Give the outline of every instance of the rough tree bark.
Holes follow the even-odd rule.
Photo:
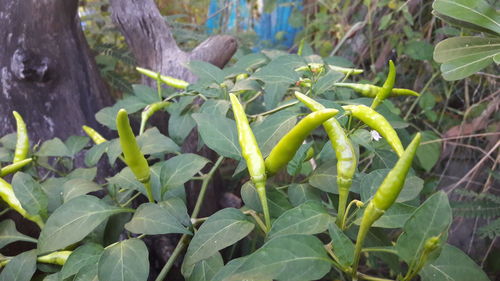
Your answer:
[[[184,64],[192,60],[200,60],[208,62],[222,68],[234,54],[237,48],[237,41],[232,36],[214,36],[207,39],[190,52],[185,52],[180,49],[173,38],[170,28],[158,9],[153,0],[111,0],[112,16],[115,23],[119,27],[135,57],[138,65],[161,73],[191,82],[195,81],[196,77],[184,67]],[[152,264],[152,271],[159,270],[169,257],[177,242],[165,236],[159,236],[149,241],[152,256],[154,260],[161,261],[159,265]],[[200,215],[205,216],[217,211],[219,198],[212,183],[207,190],[204,203]],[[215,161],[216,156],[211,150],[204,148],[201,152],[197,152],[198,134],[193,130],[182,147],[184,152],[195,152]],[[192,208],[198,196],[200,185],[197,181],[186,186],[188,206]],[[181,280],[176,271],[169,273],[168,280]],[[154,86],[154,81],[143,77],[143,83]]]
[[[0,137],[16,131],[16,125],[11,111],[16,110],[22,115],[27,125],[32,145],[40,141],[58,137],[64,139],[69,136],[82,134],[81,126],[85,124],[95,127],[99,127],[93,115],[99,110],[112,102],[107,88],[103,82],[82,32],[77,14],[78,0],[0,0]],[[23,223],[17,224],[21,232],[36,236],[39,230],[33,223],[23,220],[16,212],[10,212],[5,215]],[[12,255],[33,247],[34,245],[20,242],[12,244],[2,249],[2,253]]]
[[[111,103],[111,98],[105,85],[99,76],[99,72],[83,35],[77,14],[78,0],[1,0],[0,5],[0,105],[0,136],[15,131],[15,121],[12,115],[12,110],[17,110],[24,118],[27,124],[30,137],[33,142],[59,137],[64,139],[71,135],[81,134],[81,126],[85,124],[95,127],[99,127],[93,115],[100,109]]]

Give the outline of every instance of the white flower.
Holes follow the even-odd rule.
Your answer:
[[[372,140],[379,141],[381,138],[380,134],[376,131],[375,130],[371,130],[370,132]]]

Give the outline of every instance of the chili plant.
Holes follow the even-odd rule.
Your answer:
[[[484,272],[460,250],[446,243],[447,234],[452,218],[447,196],[442,192],[427,191],[426,196],[420,194],[425,182],[418,175],[423,168],[412,161],[420,148],[421,134],[410,129],[391,99],[412,98],[419,93],[398,87],[396,66],[391,61],[386,81],[380,86],[358,83],[355,76],[363,73],[335,57],[302,56],[276,52],[241,55],[233,65],[223,70],[203,62],[191,62],[187,67],[199,77],[199,82],[192,84],[145,69],[137,70],[158,81],[157,89],[135,84],[134,93],[96,114],[96,119],[103,125],[118,131],[118,138],[106,139],[95,130],[83,124],[83,131],[89,136],[73,136],[64,141],[56,138],[28,148],[28,129],[17,112],[18,132],[1,137],[1,162],[18,166],[14,169],[3,168],[0,183],[0,194],[7,207],[39,226],[41,235],[34,237],[19,233],[13,220],[7,219],[0,222],[0,247],[19,241],[31,243],[34,249],[14,256],[0,256],[0,280],[29,280],[35,275],[42,280],[164,280],[178,258],[183,257],[180,270],[187,281],[267,280],[413,280],[419,276],[421,280],[488,280]],[[222,175],[225,190],[242,197],[242,208],[225,208],[208,217],[198,217],[206,189],[216,174]],[[149,250],[143,240],[147,235],[179,234],[180,240],[158,276],[150,276]],[[182,153],[180,146],[194,128],[200,136],[198,147],[205,145],[217,153],[219,157],[210,160],[192,153]],[[201,181],[200,194],[192,212],[188,213],[184,184],[190,181]],[[169,115],[168,137],[149,124],[148,119],[159,111],[167,111]],[[104,181],[95,180],[99,160],[121,170]],[[130,125],[129,118],[141,117],[140,128],[136,134]],[[86,168],[74,168],[77,155],[84,155]],[[176,88],[164,88],[162,83]]]

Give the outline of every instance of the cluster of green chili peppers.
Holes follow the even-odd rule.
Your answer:
[[[346,208],[349,192],[356,169],[357,163],[356,153],[346,131],[334,117],[339,112],[334,109],[328,109],[318,102],[304,94],[296,91],[294,96],[313,112],[306,116],[279,141],[266,159],[263,158],[249,124],[243,108],[234,94],[229,94],[237,126],[239,142],[242,150],[242,155],[247,164],[251,180],[256,187],[262,205],[267,228],[270,229],[270,220],[268,211],[265,187],[267,178],[275,174],[291,160],[307,136],[322,123],[337,157],[337,183],[339,195],[339,200],[337,216],[337,223],[341,229],[345,229]],[[388,76],[382,87],[367,84],[339,83],[334,84],[340,87],[349,87],[365,96],[375,99],[370,107],[363,105],[346,105],[342,107],[347,114],[359,120],[377,132],[384,138],[400,158],[379,187],[373,198],[366,206],[361,223],[354,254],[354,261],[350,270],[355,278],[364,239],[370,227],[396,200],[401,190],[421,139],[419,132],[405,150],[395,130],[385,118],[374,109],[385,99],[389,97],[405,95],[418,96],[416,92],[406,89],[394,88],[396,71],[394,63],[390,60]],[[316,73],[321,73],[324,66],[313,64],[295,70],[309,70]],[[310,88],[311,80],[301,80],[295,85]],[[350,69],[341,69],[344,74],[357,74],[361,72]],[[365,206],[361,201],[353,200],[359,208]]]

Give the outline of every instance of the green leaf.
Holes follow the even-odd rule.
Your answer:
[[[195,154],[191,154],[187,153],[176,156],[164,162],[162,166],[160,176],[162,185],[161,192],[163,194],[170,188],[176,187],[182,185],[186,182],[190,180],[192,176],[199,172],[209,161],[209,160],[203,157],[199,156]]]
[[[131,189],[136,190],[146,195],[146,192],[143,184],[136,180],[136,179],[129,167],[125,167],[118,173],[114,176],[110,178],[107,178],[108,183],[113,184],[123,189]]]
[[[391,169],[379,169],[373,171],[362,178],[360,184],[363,188],[361,190],[361,200],[366,203],[372,198],[387,175]],[[407,176],[401,192],[397,198],[395,202],[404,202],[409,201],[417,197],[420,192],[423,188],[424,182],[423,180],[415,176]]]
[[[434,261],[432,263],[425,266],[420,273],[422,281],[468,281],[472,280],[477,281],[488,281],[490,280],[483,270],[470,258],[460,250],[453,246],[446,244],[443,248],[439,257]]]
[[[272,62],[267,65],[263,67],[251,76],[249,79],[257,79],[262,81],[266,84],[285,84],[287,85],[292,84],[299,80],[299,74],[292,69],[294,68],[288,68],[284,67],[281,63],[276,62]]]
[[[329,230],[330,236],[332,240],[332,245],[333,251],[335,255],[338,259],[340,264],[345,267],[349,267],[353,263],[354,257],[354,244],[342,231],[335,223],[330,223],[328,228]]]
[[[312,89],[315,94],[315,95],[319,95],[327,91],[332,89],[334,86],[335,88],[334,83],[339,81],[345,76],[341,73],[334,71],[328,71],[325,75],[321,76],[315,84],[314,84]]]
[[[291,281],[316,280],[320,279],[330,271],[331,265],[321,241],[317,238],[313,236],[303,235],[289,235],[278,237],[269,241],[252,254],[246,257],[231,275],[222,280],[227,281],[256,280],[267,279],[271,279]]]
[[[311,200],[320,202],[321,200],[321,195],[319,191],[308,184],[291,184],[293,185],[289,186],[287,191],[288,193],[288,197],[293,206],[297,206],[307,201]]]
[[[61,270],[61,280],[63,280],[78,273],[81,270],[87,266],[97,267],[98,262],[101,255],[104,249],[101,245],[93,243],[89,243],[81,246],[72,252],[63,266]]]
[[[261,66],[266,63],[268,59],[264,54],[260,53],[250,53],[238,59],[238,60],[234,65],[235,68],[244,69],[255,69]]]
[[[133,233],[152,235],[173,233],[192,234],[189,230],[184,227],[178,219],[171,213],[169,209],[165,208],[153,203],[144,203],[137,208],[131,221],[125,224],[125,228],[129,231]]]
[[[137,137],[137,141],[140,147],[143,154],[169,153],[173,153],[180,152],[180,148],[174,141],[160,133],[156,126],[147,130],[141,135]]]
[[[236,81],[236,82],[232,88],[231,88],[230,92],[235,93],[235,92],[244,91],[258,91],[262,90],[262,88],[260,84],[255,80],[248,79],[244,79],[242,80]]]
[[[207,80],[218,83],[219,84],[223,82],[225,77],[223,71],[219,68],[207,62],[201,61],[191,61],[186,65],[189,70],[201,80]]]
[[[265,92],[264,97],[264,102],[265,108],[269,110],[276,107],[281,101],[286,93],[288,88],[288,84],[281,82],[279,83],[271,83],[265,84],[264,89]]]
[[[427,42],[423,41],[410,41],[410,42],[406,44],[404,52],[407,55],[411,58],[417,60],[432,60],[432,58],[433,46]]]
[[[295,125],[297,120],[297,115],[295,112],[287,111],[282,111],[265,118],[263,121],[252,126],[253,131],[262,153],[263,157],[267,157],[271,151],[274,147],[284,135],[290,131]]]
[[[476,27],[483,28],[500,35],[500,15],[491,4],[483,0],[435,0],[432,6],[434,10],[439,14],[459,21],[468,23]]]
[[[171,215],[175,217],[182,225],[186,226],[190,226],[191,224],[191,220],[188,214],[188,212],[187,207],[185,203],[182,199],[174,197],[158,203],[161,207],[169,211]]]
[[[145,85],[139,84],[133,84],[132,86],[133,90],[133,94],[145,103],[149,104],[154,103],[159,101],[157,90]]]
[[[210,99],[206,101],[205,101],[201,107],[200,109],[200,113],[203,113],[217,115],[225,116],[227,113],[229,109],[230,105],[229,101],[225,100]]]
[[[108,147],[110,144],[110,142],[106,142],[96,145],[95,145],[86,152],[85,157],[85,165],[89,167],[97,165],[98,161],[101,159],[103,154],[107,151]]]
[[[325,192],[338,194],[337,179],[337,170],[335,162],[327,162],[324,164],[319,166],[313,173],[309,179],[309,184],[314,187],[319,189]]]
[[[195,264],[202,260],[206,259],[217,253],[218,251],[227,247],[235,243],[248,235],[254,229],[254,224],[250,222],[242,212],[233,208],[226,208],[210,216],[201,226],[195,234],[187,250],[182,267],[182,272],[185,277],[188,277],[192,274]]]
[[[286,195],[274,188],[267,188],[266,190],[270,216],[275,218],[281,216],[285,212],[293,207],[290,203],[286,197]],[[245,183],[241,189],[241,195],[245,205],[254,210],[258,212],[262,212],[262,209],[259,197],[253,184],[249,181],[250,182]]]
[[[67,202],[60,206],[48,219],[45,226],[41,232],[38,243],[38,252],[40,254],[64,248],[72,244],[81,240],[91,232],[105,220],[110,216],[117,213],[123,212],[125,210],[108,205],[98,198],[93,196],[86,195],[82,195]]]
[[[55,157],[70,157],[73,155],[72,154],[63,142],[58,138],[55,138],[44,142],[41,146],[38,152],[34,153],[38,156]]]
[[[96,183],[90,180],[79,178],[74,178],[76,179],[71,179],[64,183],[63,188],[63,197],[64,203],[76,197],[92,192],[96,191],[101,190],[101,187]]]
[[[17,172],[14,176],[12,180],[12,187],[17,198],[20,202],[22,206],[29,214],[34,215],[39,215],[43,218],[47,217],[48,200],[47,196],[44,192],[40,184],[33,179],[30,175],[22,172]]]
[[[169,116],[168,127],[169,136],[178,144],[182,144],[184,140],[189,134],[195,126],[196,124],[195,120],[190,116],[192,115],[188,113],[182,114],[178,113],[174,113]]]
[[[431,171],[439,159],[441,152],[441,142],[430,142],[441,139],[436,134],[430,131],[421,132],[422,136],[422,140],[420,145],[417,149],[416,156],[421,167],[425,169],[427,172]]]
[[[271,239],[280,236],[292,234],[315,234],[320,233],[326,230],[328,226],[328,223],[332,218],[320,202],[313,201],[309,201],[289,210],[288,210],[275,220],[268,234],[268,239]]]
[[[420,253],[427,239],[434,236],[438,236],[448,232],[447,231],[452,221],[452,212],[446,194],[442,192],[438,192],[429,198],[420,206],[413,213],[406,222],[403,228],[403,232],[397,240],[396,248],[399,256],[409,264],[415,261],[420,255]]]
[[[296,176],[301,173],[302,167],[302,166],[307,155],[307,153],[308,149],[312,146],[313,142],[309,142],[309,143],[302,144],[296,152],[294,156],[287,165],[287,173],[292,176]]]
[[[466,37],[456,37],[447,39],[438,43],[436,46],[434,53],[434,60],[443,64],[441,66],[441,70],[443,73],[443,77],[447,80],[456,80],[464,78],[475,73],[492,63],[494,56],[500,53],[500,38],[485,38],[468,36]]]
[[[198,130],[205,144],[210,148],[222,156],[236,159],[240,159],[241,155],[235,121],[218,115],[206,114],[199,113],[201,114],[193,114],[192,116],[195,120],[198,126]]]
[[[23,241],[37,243],[37,239],[27,236],[17,231],[16,226],[14,221],[10,219],[6,219],[0,222],[0,249],[9,244],[18,241]]]
[[[86,146],[89,141],[89,138],[85,136],[71,136],[66,140],[65,144],[68,149],[68,150],[72,156],[73,156],[80,151]]]
[[[99,259],[98,270],[98,276],[99,280],[114,281],[142,281],[147,280],[149,273],[149,256],[147,247],[141,239],[128,239],[106,248]]]
[[[0,275],[0,281],[30,281],[32,277],[36,270],[36,254],[35,250],[31,250],[22,253],[16,256],[7,264],[3,270]]]
[[[217,253],[207,259],[199,261],[195,266],[193,271],[191,275],[186,281],[210,281],[215,275],[224,265],[222,257],[219,253]]]

